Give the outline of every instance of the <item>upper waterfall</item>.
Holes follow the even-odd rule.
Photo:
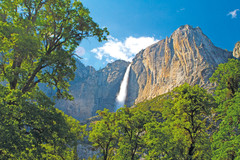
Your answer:
[[[116,99],[116,110],[124,106],[127,94],[127,89],[129,76],[131,64],[128,65],[130,66],[128,66],[124,75],[124,77],[121,83],[119,92],[118,93]]]

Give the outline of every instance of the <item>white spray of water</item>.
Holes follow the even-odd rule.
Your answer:
[[[127,94],[127,89],[129,76],[131,64],[127,67],[126,73],[125,71],[124,77],[122,81],[120,86],[120,90],[118,94],[117,93],[116,102],[116,110],[119,109],[119,108],[124,106]]]

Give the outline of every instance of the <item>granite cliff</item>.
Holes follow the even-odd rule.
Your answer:
[[[186,82],[192,85],[198,84],[203,87],[209,89],[213,87],[208,81],[218,64],[227,62],[228,58],[233,58],[233,53],[219,48],[213,45],[209,38],[205,35],[199,27],[195,28],[188,25],[184,25],[177,29],[171,36],[156,43],[139,52],[132,61],[129,78],[127,99],[125,105],[130,106],[146,99],[150,99],[161,94],[165,93]],[[75,118],[82,120],[93,116],[97,110],[107,108],[114,111],[115,99],[125,72],[129,62],[121,61],[119,60],[109,64],[104,68],[98,71],[91,67],[86,67],[80,62],[77,63],[78,68],[76,72],[76,79],[71,83],[70,92],[76,100],[72,101],[66,101],[62,100],[57,102],[56,106]],[[239,49],[234,53],[239,55]]]
[[[56,106],[62,110],[67,114],[77,119],[82,120],[90,117],[95,115],[97,110],[102,110],[107,107],[110,111],[114,111],[115,102],[116,96],[119,90],[119,87],[124,75],[126,69],[129,64],[129,62],[119,60],[109,64],[104,68],[98,71],[97,71],[92,67],[85,67],[81,62],[77,61],[77,65],[78,67],[76,71],[75,81],[70,82],[70,92],[74,97],[74,101],[70,101],[62,100],[57,101]]]
[[[185,25],[177,29],[170,37],[160,41],[159,42],[148,47],[144,50],[137,54],[132,63],[132,70],[130,78],[130,83],[136,79],[138,86],[133,92],[137,92],[138,96],[134,102],[137,103],[142,101],[146,99],[150,99],[158,95],[165,93],[182,84],[186,82],[192,85],[198,84],[202,87],[211,89],[212,85],[208,81],[218,64],[227,62],[228,58],[232,58],[232,52],[226,51],[214,46],[213,44],[207,36],[203,34],[202,30],[198,27],[193,29],[190,25]],[[132,100],[129,101],[132,103]]]
[[[233,51],[233,56],[236,58],[240,58],[240,42],[237,42],[235,45],[235,47]]]

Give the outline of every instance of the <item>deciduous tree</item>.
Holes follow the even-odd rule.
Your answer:
[[[98,111],[98,113],[102,120],[94,122],[89,126],[93,128],[92,129],[89,133],[89,141],[92,142],[94,147],[98,148],[103,156],[102,158],[105,160],[110,159],[113,155],[114,150],[118,137],[119,131],[118,133],[118,128],[116,124],[118,120],[115,113],[108,112],[110,111],[106,109],[103,110],[105,111]]]
[[[0,102],[0,115],[1,119],[0,126],[1,135],[0,142],[0,159],[10,159],[31,157],[38,159],[66,159],[72,156],[73,151],[83,131],[79,124],[56,109],[54,108],[54,104],[38,87],[38,83],[45,83],[50,87],[55,87],[57,92],[56,97],[61,98],[72,99],[68,92],[69,81],[74,78],[75,65],[74,50],[84,38],[91,37],[97,37],[99,41],[105,40],[108,33],[106,28],[101,28],[92,19],[89,15],[89,10],[85,8],[79,0],[2,0],[0,3],[0,50],[0,93],[1,97]]]
[[[216,109],[216,120],[219,125],[216,130],[213,136],[212,148],[213,150],[213,159],[236,159],[240,158],[240,152],[239,148],[240,140],[239,142],[240,136],[239,138],[240,132],[240,107],[239,109],[240,103],[240,95],[239,91],[240,75],[240,61],[236,59],[230,59],[227,63],[219,65],[217,69],[211,78],[211,82],[216,82],[218,85],[215,91],[215,98],[219,106]]]
[[[176,88],[173,90],[172,99],[169,100],[164,107],[162,114],[164,119],[163,125],[166,128],[165,133],[173,138],[168,142],[174,146],[168,146],[175,152],[168,152],[168,157],[170,154],[176,158],[193,159],[209,159],[211,155],[211,150],[209,137],[207,128],[210,121],[208,119],[211,114],[211,110],[214,106],[214,101],[212,96],[205,90],[197,85],[193,87],[186,83],[181,86]]]

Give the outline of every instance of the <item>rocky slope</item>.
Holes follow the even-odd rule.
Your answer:
[[[202,30],[198,27],[193,29],[190,25],[185,25],[177,29],[170,37],[163,40],[157,43],[152,45],[139,53],[136,56],[133,60],[131,69],[130,84],[134,84],[136,82],[131,82],[136,80],[138,85],[136,88],[132,89],[134,93],[137,91],[138,95],[134,103],[140,102],[146,99],[150,99],[158,95],[165,93],[182,84],[186,82],[192,85],[198,84],[205,88],[212,88],[211,84],[209,84],[208,80],[211,76],[218,64],[227,62],[228,58],[232,58],[232,53],[221,49],[214,46],[213,44],[207,36],[203,34]],[[129,99],[129,103],[133,103],[133,99]]]
[[[57,101],[56,106],[62,110],[67,114],[72,116],[77,119],[82,120],[90,117],[95,115],[97,110],[102,110],[107,107],[110,111],[114,111],[115,99],[117,94],[126,69],[130,62],[120,61],[120,60],[109,64],[103,69],[97,71],[92,67],[86,67],[78,61],[78,68],[76,72],[76,76],[74,81],[70,82],[71,86],[70,88],[70,92],[74,97],[74,101],[70,101],[62,100]]]
[[[208,81],[218,64],[227,62],[228,58],[232,58],[232,52],[226,51],[214,46],[212,42],[203,33],[200,28],[194,28],[188,25],[186,25],[179,28],[169,37],[154,44],[139,52],[133,60],[132,63],[130,72],[126,105],[129,106],[142,101],[146,99],[150,99],[159,95],[165,93],[186,82],[192,85],[198,84],[203,87],[209,89],[213,87]],[[91,67],[84,67],[79,61],[75,80],[71,84],[70,91],[76,99],[72,102],[68,101],[58,101],[56,106],[75,118],[82,120],[83,119],[93,116],[97,110],[107,108],[114,111],[115,99],[126,69],[129,63],[124,61],[117,61],[107,65],[104,69],[97,71]],[[234,54],[239,55],[239,50],[236,50]]]
[[[237,42],[235,45],[235,47],[233,51],[233,56],[237,58],[240,58],[240,42]]]

